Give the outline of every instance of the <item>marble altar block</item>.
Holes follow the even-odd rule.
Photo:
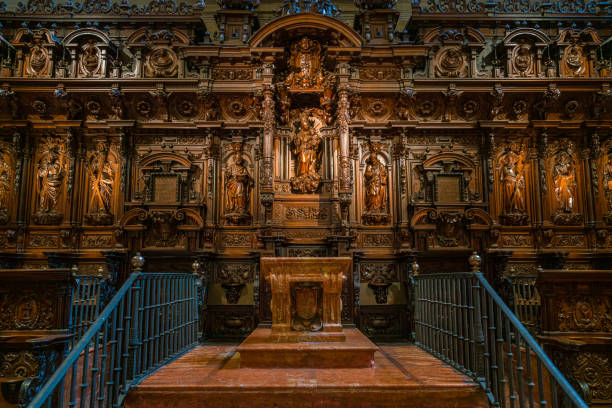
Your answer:
[[[261,273],[270,284],[272,295],[271,303],[272,321],[271,328],[258,328],[236,349],[240,354],[241,367],[326,368],[363,368],[372,366],[377,347],[357,329],[343,330],[341,319],[342,304],[341,300],[342,286],[345,279],[351,275],[352,259],[345,257],[330,258],[305,257],[301,258],[262,258],[260,263]]]

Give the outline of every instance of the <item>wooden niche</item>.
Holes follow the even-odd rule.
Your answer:
[[[157,153],[145,157],[138,165],[139,174],[133,194],[134,200],[126,204],[127,211],[122,218],[120,222],[123,231],[130,233],[140,232],[138,239],[142,240],[140,247],[144,248],[187,249],[194,249],[196,244],[197,232],[201,230],[204,224],[203,217],[204,207],[195,189],[195,184],[201,169],[186,158],[172,153]]]

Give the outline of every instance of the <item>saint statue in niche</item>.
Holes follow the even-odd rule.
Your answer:
[[[11,184],[11,170],[5,156],[3,157],[0,166],[0,211],[8,208],[12,189]]]
[[[103,142],[99,142],[94,153],[90,156],[87,168],[91,191],[91,197],[89,205],[89,213],[86,217],[91,224],[98,225],[107,225],[112,223],[112,215],[110,214],[114,183],[114,172],[109,157],[107,144]]]
[[[382,213],[386,212],[387,191],[387,171],[385,166],[374,153],[368,158],[365,173],[366,195],[365,201],[366,211],[374,213]]]
[[[12,172],[5,154],[3,158],[0,154],[1,163],[0,161],[0,224],[6,224],[9,219],[8,209],[11,198],[12,188]],[[1,149],[0,153],[2,153]]]
[[[298,41],[292,44],[289,65],[292,72],[286,78],[285,83],[291,87],[304,88],[321,87],[325,79],[321,66],[321,46],[318,42],[307,37],[303,37]]]
[[[506,224],[513,225],[522,225],[527,221],[525,205],[525,183],[523,158],[517,147],[513,144],[501,158],[500,180],[502,189],[502,196],[503,214],[501,218]]]
[[[318,172],[322,152],[321,147],[323,139],[319,130],[322,125],[321,120],[312,115],[311,110],[303,110],[299,116],[299,121],[295,125],[293,134],[291,138],[292,147],[292,151],[296,158],[296,176],[291,179],[291,184],[294,191],[302,193],[313,193],[319,188],[321,177]]]
[[[63,159],[59,146],[51,144],[46,145],[47,150],[43,155],[39,163],[37,172],[39,196],[38,209],[34,220],[39,224],[51,225],[59,223],[63,217],[57,210],[58,201],[65,174]]]
[[[367,165],[364,173],[365,185],[365,212],[362,216],[363,222],[367,224],[378,224],[388,222],[387,205],[388,172],[385,166],[377,156],[376,152],[373,152],[367,160]]]
[[[249,174],[247,169],[244,164],[244,159],[239,151],[234,156],[233,163],[227,167],[224,179],[225,179],[225,217],[228,222],[234,224],[240,224],[250,221],[250,213],[249,209],[250,197],[250,189],[253,184],[253,180]]]
[[[604,166],[603,172],[604,186],[605,189],[608,208],[607,209],[609,213],[612,213],[612,151],[607,153],[607,160]]]
[[[556,155],[553,168],[553,174],[555,198],[556,199],[559,212],[569,213],[573,213],[574,209],[576,192],[576,185],[574,167],[569,153],[565,151],[561,151]]]

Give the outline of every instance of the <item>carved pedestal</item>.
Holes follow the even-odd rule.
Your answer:
[[[271,333],[280,337],[297,338],[309,341],[343,341],[341,318],[341,297],[343,280],[351,273],[352,258],[326,258],[307,257],[303,258],[261,258],[261,272],[271,285],[272,297],[271,303],[272,319]]]
[[[271,286],[272,298],[271,302],[272,320],[271,328],[257,328],[238,348],[241,358],[241,367],[343,368],[372,367],[377,347],[356,329],[348,329],[344,332],[341,323],[341,303],[342,283],[351,270],[352,258],[323,258],[305,257],[303,258],[261,258],[261,271]]]

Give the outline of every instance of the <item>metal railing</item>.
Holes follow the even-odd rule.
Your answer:
[[[540,347],[537,342],[494,290],[480,272],[480,257],[474,253],[470,258],[471,272],[418,275],[418,266],[413,265],[415,306],[415,337],[417,345],[475,380],[485,391],[492,407],[559,407],[574,406],[582,408],[588,407]]]
[[[134,271],[75,345],[52,376],[36,394],[29,404],[29,408],[73,407],[86,408],[120,407],[128,390],[157,368],[187,351],[198,342],[198,293],[199,277],[195,274],[156,274],[142,273],[143,258],[138,255],[132,259]]]
[[[78,342],[85,333],[91,324],[98,318],[101,308],[101,300],[102,288],[105,283],[105,278],[101,275],[79,275],[77,267],[73,267],[74,287],[73,291],[70,318],[70,330],[73,335],[72,341],[72,345]]]
[[[511,278],[511,283],[512,287],[514,312],[518,318],[533,336],[539,334],[541,327],[541,300],[535,284],[536,276],[526,276],[524,277],[515,277]]]

